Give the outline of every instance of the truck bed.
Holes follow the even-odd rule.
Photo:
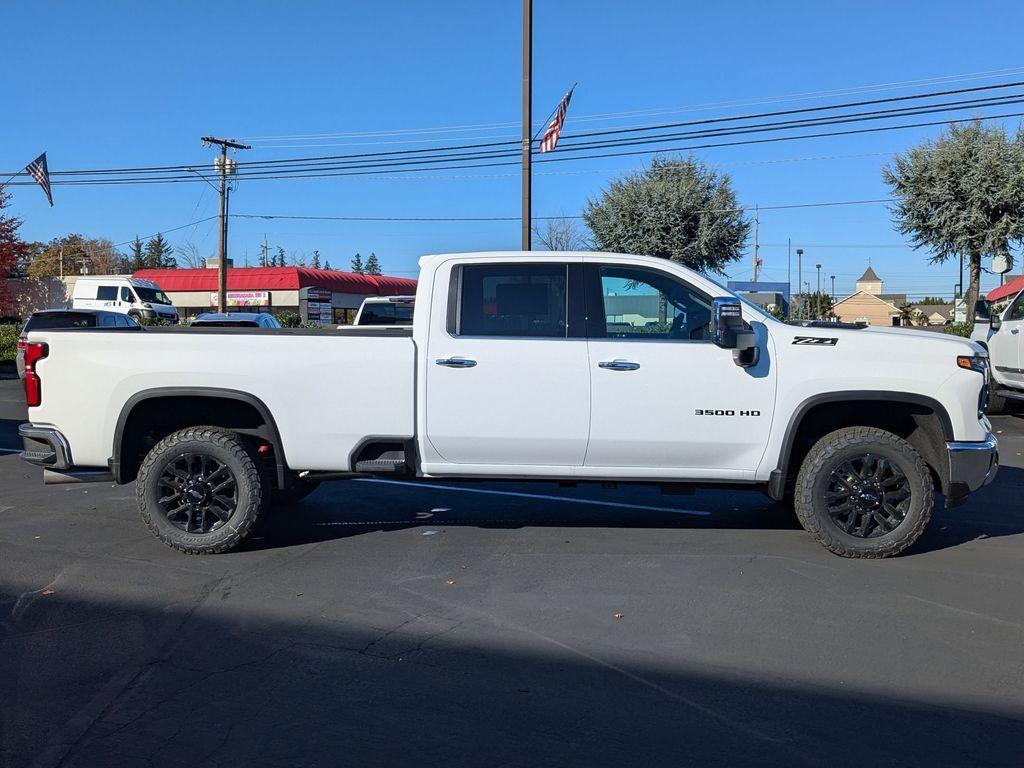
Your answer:
[[[213,389],[237,390],[258,399],[274,417],[289,467],[299,470],[337,470],[345,467],[352,452],[367,435],[407,440],[414,435],[415,366],[416,350],[409,329],[373,328],[346,330],[227,328],[155,328],[132,332],[104,329],[51,330],[30,334],[30,340],[48,343],[49,355],[37,364],[43,391],[42,404],[29,412],[33,424],[59,425],[73,449],[73,462],[82,466],[105,466],[112,453],[118,413],[138,394],[158,390],[177,395]]]

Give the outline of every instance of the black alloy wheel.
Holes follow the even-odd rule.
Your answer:
[[[229,467],[208,454],[184,453],[167,464],[158,480],[158,505],[169,523],[186,533],[197,534],[211,533],[225,524],[235,512],[238,505],[238,486],[235,476]]]
[[[867,452],[860,457],[844,460],[831,472],[824,502],[830,518],[844,533],[861,538],[876,538],[892,532],[903,522],[909,509],[912,494],[909,480],[900,468],[888,458]]]

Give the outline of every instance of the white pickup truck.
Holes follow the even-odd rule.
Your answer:
[[[893,328],[796,327],[777,321],[697,272],[660,259],[604,253],[509,253],[440,255],[422,258],[413,327],[339,331],[157,328],[138,333],[86,329],[31,332],[26,349],[29,422],[21,427],[25,460],[44,467],[46,481],[134,480],[141,517],[162,541],[187,553],[219,553],[240,544],[272,502],[298,498],[326,479],[386,473],[421,479],[499,479],[660,484],[669,492],[713,484],[764,490],[773,500],[791,500],[805,529],[832,552],[855,557],[893,556],[914,542],[930,520],[936,489],[950,507],[992,480],[997,468],[997,444],[984,413],[988,359],[980,346],[967,340]]]
[[[1007,400],[1024,401],[1024,321],[1024,291],[1004,303],[991,308],[988,302],[980,300],[975,304],[973,332],[971,338],[979,343],[989,354],[991,363],[989,404],[987,411],[991,413],[1000,413],[1006,406]]]

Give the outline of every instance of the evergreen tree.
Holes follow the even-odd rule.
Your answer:
[[[985,126],[978,121],[967,125],[952,125],[935,141],[929,140],[894,158],[892,164],[884,169],[883,177],[896,199],[893,211],[896,228],[901,234],[909,235],[915,248],[928,248],[930,263],[940,264],[952,258],[966,257],[969,269],[969,282],[966,294],[966,310],[971,313],[979,292],[982,257],[1007,256],[1012,267],[1011,245],[1024,239],[1024,127],[1010,138],[1001,126]]]
[[[365,266],[365,274],[372,275],[381,275],[382,273],[378,260],[374,252],[371,252]]]
[[[599,250],[623,253],[644,254],[669,259],[701,272],[722,272],[727,265],[741,257],[751,224],[744,215],[729,177],[693,158],[655,159],[648,167],[612,182],[599,198],[589,201],[583,215]]]
[[[177,265],[174,256],[173,249],[160,232],[158,233],[146,243],[144,251],[144,261],[146,268],[153,269],[159,269],[172,268]]]
[[[313,253],[312,264],[312,268],[317,269],[321,269],[320,254],[318,250],[314,249]]]
[[[286,267],[286,256],[285,249],[281,246],[277,246],[277,252],[275,266],[280,267]]]
[[[330,264],[329,260],[325,262],[324,267],[325,270],[331,270],[332,268]]]
[[[146,263],[145,246],[137,234],[135,239],[130,246],[128,258],[128,269],[132,272],[146,268]]]
[[[357,251],[351,262],[351,272],[358,274],[364,274],[364,267],[361,256]]]

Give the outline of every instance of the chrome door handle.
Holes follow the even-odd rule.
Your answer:
[[[640,364],[632,361],[616,360],[604,361],[598,363],[598,367],[600,368],[619,371],[632,371],[640,368]]]
[[[448,358],[436,359],[435,362],[437,365],[454,368],[469,368],[477,366],[477,362],[474,360],[463,358],[454,357],[452,358]]]

